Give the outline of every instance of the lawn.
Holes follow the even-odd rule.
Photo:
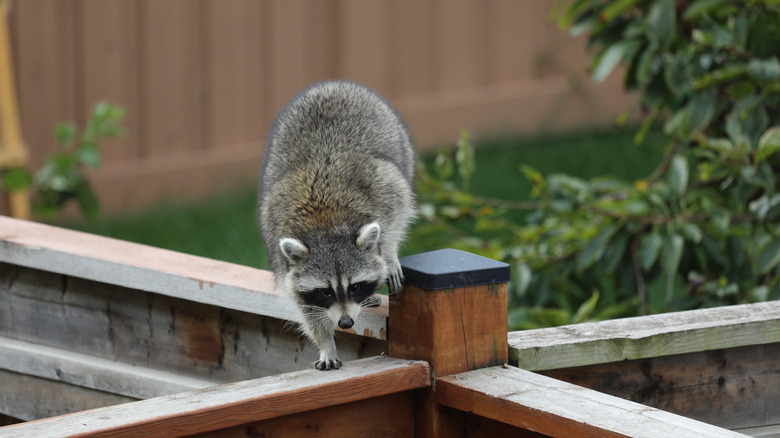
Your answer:
[[[656,165],[662,152],[663,138],[659,135],[650,135],[644,145],[633,144],[633,129],[611,129],[596,131],[585,131],[554,136],[488,140],[477,144],[477,169],[471,185],[473,191],[479,195],[520,201],[529,199],[530,185],[519,169],[522,164],[530,165],[543,173],[564,173],[585,178],[608,174],[631,179],[638,179],[648,175]],[[167,201],[140,212],[88,221],[57,223],[63,226],[93,233],[260,268],[267,268],[267,259],[255,220],[255,185],[191,204],[177,204]],[[407,245],[415,251],[437,249]],[[426,155],[425,160],[429,162],[433,158]]]

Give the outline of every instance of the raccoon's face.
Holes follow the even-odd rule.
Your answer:
[[[284,238],[280,240],[280,248],[287,259],[289,270],[285,276],[283,286],[293,297],[304,313],[317,316],[317,320],[323,323],[329,322],[343,329],[350,329],[363,308],[372,302],[368,300],[386,279],[388,270],[385,261],[380,257],[378,248],[380,228],[376,222],[361,227],[356,239],[339,243],[318,241],[310,243],[311,248],[299,240],[292,238]]]

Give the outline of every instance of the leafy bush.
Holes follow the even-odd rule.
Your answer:
[[[60,149],[50,156],[41,169],[34,173],[27,168],[19,167],[2,172],[2,186],[7,190],[12,191],[27,190],[34,187],[32,203],[34,212],[39,216],[50,217],[60,211],[69,200],[77,200],[83,214],[89,217],[95,216],[99,210],[99,202],[84,172],[85,168],[97,168],[100,164],[99,146],[101,142],[107,138],[122,136],[121,122],[126,114],[124,109],[106,102],[99,102],[93,108],[85,128],[80,131],[74,122],[58,123],[55,128],[55,137]]]
[[[780,1],[678,0],[577,0],[559,9],[560,24],[574,34],[589,32],[589,46],[596,51],[591,66],[594,81],[601,81],[623,63],[625,88],[639,93],[637,142],[641,142],[654,123],[661,123],[669,140],[664,156],[652,175],[633,181],[602,177],[588,181],[562,174],[544,175],[526,166],[521,170],[534,183],[532,203],[520,204],[480,198],[451,182],[456,169],[465,183],[473,169],[467,138],[462,138],[456,154],[441,154],[433,173],[422,172],[420,187],[424,216],[460,235],[455,245],[513,263],[513,304],[509,325],[514,328],[550,325],[634,314],[740,303],[780,298],[780,196],[777,177],[780,159]],[[505,213],[512,209],[530,210],[526,225],[507,222]]]

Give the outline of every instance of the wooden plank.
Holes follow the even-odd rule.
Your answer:
[[[106,359],[216,382],[228,382],[310,368],[319,355],[317,349],[305,341],[293,327],[278,319],[72,277],[0,263],[0,336]],[[341,332],[336,340],[342,360],[350,360],[377,355],[387,350],[386,341]]]
[[[447,406],[469,412],[553,437],[594,437],[603,438],[618,437],[651,438],[662,436],[666,438],[711,437],[744,437],[744,435],[656,409],[513,367],[493,367],[440,378],[436,383],[436,400]]]
[[[172,151],[187,151],[193,153],[203,149],[205,128],[203,107],[204,84],[202,58],[202,38],[203,30],[201,25],[202,3],[183,0],[147,1],[140,5],[143,30],[141,36],[142,66],[142,104],[141,113],[144,117],[141,123],[146,127],[144,158],[151,159],[157,155],[163,155]]]
[[[312,75],[308,49],[310,28],[308,24],[309,15],[307,9],[307,2],[303,0],[270,0],[270,22],[269,20],[271,46],[268,67],[270,68],[267,100],[271,103],[271,113],[275,116],[291,98],[316,79]]]
[[[135,401],[136,399],[118,395],[89,389],[47,379],[10,372],[0,369],[0,412],[25,421],[29,421],[61,415],[97,408]],[[17,435],[3,426],[0,430],[0,437],[13,437]],[[50,436],[46,432],[38,436]]]
[[[375,357],[347,363],[337,372],[325,372],[310,370],[253,380],[238,382],[185,393],[105,408],[8,427],[3,430],[19,438],[46,436],[50,437],[73,436],[90,437],[181,436],[212,431],[297,413],[429,386],[430,372],[428,364],[385,357]]]
[[[389,55],[390,46],[389,35],[389,2],[385,0],[369,2],[358,0],[342,0],[342,6],[339,10],[339,35],[337,53],[339,52],[338,77],[358,81],[372,88],[384,96],[390,93],[390,75],[392,71],[391,61]]]
[[[57,122],[71,120],[80,122],[84,120],[83,108],[79,105],[77,92],[80,80],[76,73],[79,59],[76,55],[74,20],[76,2],[72,0],[28,0],[14,3],[11,9],[12,41],[19,95],[22,126],[32,168],[38,168],[44,160],[55,148],[53,137],[53,127]]]
[[[399,0],[390,3],[392,22],[389,31],[392,32],[390,39],[392,46],[391,64],[392,73],[390,78],[391,82],[392,97],[424,94],[429,92],[434,88],[433,79],[434,64],[437,55],[433,47],[433,31],[431,27],[433,16],[431,2],[415,0]]]
[[[632,360],[546,371],[541,374],[581,386],[732,430],[740,428],[759,427],[780,423],[780,343],[775,343],[644,359]]]
[[[293,438],[300,437],[329,437],[372,438],[376,437],[409,438],[414,437],[412,407],[412,392],[403,392],[340,405],[328,407],[221,430],[195,435],[199,438],[235,438],[258,437],[270,438],[275,437]]]
[[[262,64],[267,55],[264,51],[265,46],[257,43],[262,40],[262,23],[259,19],[264,3],[253,0],[232,0],[215,3],[205,3],[206,11],[204,15],[206,40],[205,54],[207,58],[204,67],[207,72],[206,83],[209,105],[204,108],[207,113],[208,130],[207,147],[223,150],[230,147],[240,146],[253,149],[259,158],[271,115],[264,113],[262,85],[267,79]]]
[[[0,261],[125,287],[286,320],[298,320],[298,315],[287,299],[276,289],[271,272],[137,244],[0,216]],[[387,297],[379,308],[366,310],[357,321],[351,332],[379,339],[386,339]]]
[[[139,51],[139,3],[120,0],[81,0],[77,11],[79,51],[80,78],[84,85],[78,90],[84,106],[84,111],[90,111],[93,105],[103,99],[124,107],[128,113],[122,122],[125,130],[123,139],[109,139],[100,145],[103,164],[138,159],[141,154],[139,148],[144,142],[140,103],[139,97],[141,93]]]
[[[544,370],[643,358],[780,342],[780,301],[730,306],[589,323],[552,328],[509,333],[510,363],[528,370]]]
[[[487,3],[468,0],[449,0],[445,2],[437,2],[436,49],[439,64],[435,82],[439,90],[470,88],[485,84],[487,79],[487,58],[486,53],[487,47],[486,11]]]
[[[81,387],[124,396],[135,399],[147,399],[216,385],[217,382],[191,378],[171,373],[49,347],[0,337],[0,369],[24,375],[37,377]]]

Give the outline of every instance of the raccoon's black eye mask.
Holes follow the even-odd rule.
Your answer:
[[[303,291],[299,293],[305,304],[318,307],[327,308],[331,307],[337,300],[336,292],[329,288],[319,288],[307,291]],[[378,287],[378,283],[374,282],[358,282],[350,285],[347,290],[348,298],[351,301],[359,304],[372,295]]]

